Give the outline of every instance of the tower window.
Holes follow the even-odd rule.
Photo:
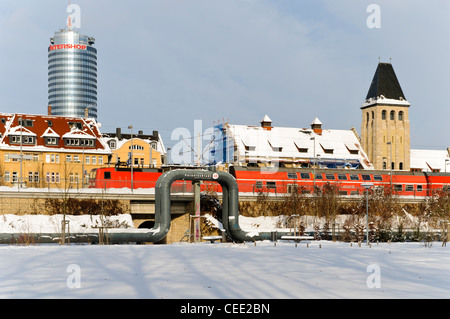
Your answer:
[[[403,121],[403,111],[400,111],[398,115],[398,119],[399,121]]]
[[[392,111],[390,113],[390,120],[394,120],[395,118],[395,113],[396,112]]]
[[[383,110],[382,113],[382,120],[386,120],[386,112],[387,114],[386,110]]]

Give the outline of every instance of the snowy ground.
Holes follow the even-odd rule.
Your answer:
[[[441,248],[441,243],[433,242],[431,247],[426,247],[421,243],[395,243],[369,246],[326,241],[302,243],[297,246],[291,242],[278,242],[276,246],[272,242],[264,241],[256,244],[248,243],[242,244],[214,243],[155,245],[78,245],[62,246],[56,245],[0,246],[0,298],[163,298],[214,299],[343,298],[450,298],[450,246]]]

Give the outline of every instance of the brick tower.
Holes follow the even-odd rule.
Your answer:
[[[410,170],[410,132],[409,111],[410,103],[406,100],[391,63],[379,63],[374,76],[364,103],[361,107],[362,112],[361,135],[361,143],[363,148],[376,169]]]

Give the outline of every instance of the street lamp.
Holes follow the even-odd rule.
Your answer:
[[[368,190],[375,184],[369,183],[362,183],[361,186],[363,186],[365,188],[366,192],[366,245],[369,245],[369,226],[368,219],[369,221],[368,214]]]
[[[392,172],[393,168],[392,155],[392,142],[387,142],[386,144],[390,146],[390,161],[389,165],[390,169],[390,185],[391,191],[390,189],[391,193],[393,191],[392,186]]]
[[[132,130],[131,131],[131,136],[130,157],[131,175],[131,191],[133,192],[133,158],[133,126],[129,124],[128,129]]]
[[[315,193],[315,188],[316,172],[316,141],[315,135],[314,137],[311,137],[310,140],[314,140],[314,145],[313,150],[314,158],[313,175],[314,175],[313,180],[313,193]]]

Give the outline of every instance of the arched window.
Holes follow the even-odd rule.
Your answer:
[[[400,111],[398,114],[398,119],[399,121],[403,121],[403,111]]]
[[[391,111],[390,114],[390,120],[394,120],[395,118],[395,111]]]
[[[372,119],[374,119],[374,111],[372,111]]]
[[[382,113],[382,120],[386,120],[386,112],[387,114],[386,110],[383,110]]]
[[[403,162],[400,162],[399,165],[399,169],[402,170],[403,170]]]

